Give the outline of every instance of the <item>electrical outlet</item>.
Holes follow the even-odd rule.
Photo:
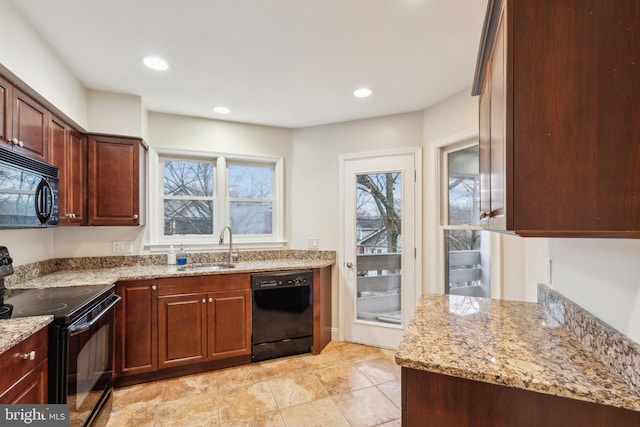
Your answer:
[[[131,241],[112,241],[112,253],[132,253],[133,251],[133,242]]]
[[[311,250],[318,250],[319,248],[319,239],[316,237],[312,237],[308,238],[308,249]]]

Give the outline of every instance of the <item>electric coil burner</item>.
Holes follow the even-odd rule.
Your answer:
[[[90,426],[105,425],[108,420],[111,406],[113,383],[113,344],[115,319],[114,314],[115,306],[121,298],[115,294],[114,284],[66,287],[55,287],[43,289],[5,289],[4,278],[13,273],[12,260],[6,247],[0,246],[0,318],[13,318],[43,315],[53,315],[54,319],[49,328],[48,404],[69,404],[70,426]]]

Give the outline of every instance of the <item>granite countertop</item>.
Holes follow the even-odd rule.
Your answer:
[[[17,344],[26,339],[48,325],[53,321],[53,316],[50,315],[46,316],[39,316],[11,319],[6,319],[0,320],[0,354],[5,352]]]
[[[416,369],[484,382],[640,411],[640,396],[615,373],[598,359],[564,326],[559,324],[536,303],[521,302],[459,296],[451,296],[426,294],[422,296],[396,355],[396,362],[403,367]]]
[[[332,260],[308,258],[310,259],[282,259],[255,261],[242,261],[235,263],[235,268],[213,271],[204,271],[192,270],[180,271],[177,266],[157,265],[151,265],[105,268],[95,269],[65,270],[45,275],[7,286],[13,288],[44,288],[70,286],[99,285],[113,284],[120,280],[139,280],[161,278],[212,275],[247,273],[270,271],[306,269],[322,268],[334,264]]]

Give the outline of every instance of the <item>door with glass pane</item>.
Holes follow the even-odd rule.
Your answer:
[[[416,219],[415,204],[415,155],[411,154],[359,159],[350,159],[344,161],[344,260],[344,328],[346,341],[396,349],[400,342],[415,305],[415,252],[414,223]]]
[[[442,166],[443,174],[442,227],[444,242],[445,280],[445,292],[449,294],[486,297],[490,297],[490,253],[488,232],[482,230],[479,226],[479,176],[478,145],[475,143],[470,146],[453,148],[444,150]]]

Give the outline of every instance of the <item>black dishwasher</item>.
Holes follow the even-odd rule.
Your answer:
[[[313,313],[312,294],[313,274],[312,270],[298,270],[293,271],[258,273],[252,275],[252,361],[256,362],[291,355],[310,352],[312,344],[313,324]]]

